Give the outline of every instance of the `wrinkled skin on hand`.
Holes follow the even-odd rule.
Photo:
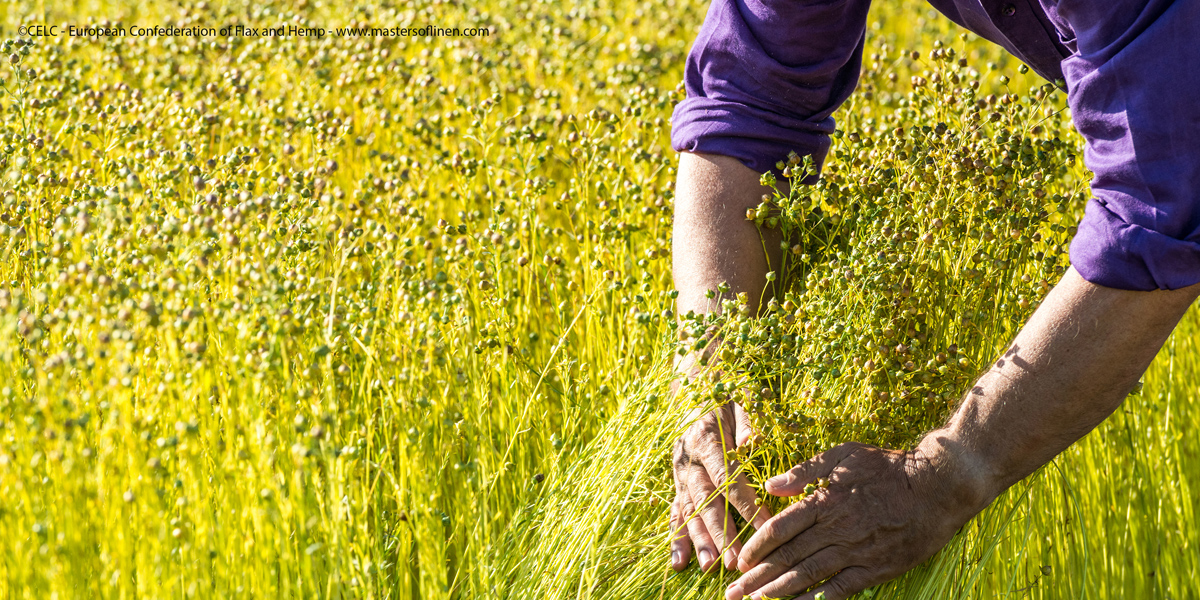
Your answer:
[[[776,496],[797,496],[820,478],[829,478],[828,486],[817,489],[764,524],[742,549],[737,566],[744,574],[726,590],[726,599],[795,597],[810,600],[823,592],[827,600],[842,600],[862,590],[894,578],[927,559],[948,542],[958,529],[982,508],[954,493],[933,460],[920,449],[907,452],[885,450],[863,444],[845,443],[767,481],[766,490]]]
[[[740,405],[730,403],[701,416],[698,408],[684,419],[691,424],[675,445],[673,463],[677,496],[671,506],[671,558],[673,568],[679,572],[689,564],[693,545],[702,570],[708,571],[716,565],[718,556],[723,556],[725,567],[731,569],[736,565],[741,548],[731,507],[756,528],[762,526],[772,516],[767,508],[755,505],[756,495],[745,474],[738,474],[731,482],[728,477],[740,467],[736,460],[726,461],[726,454],[747,443],[751,435],[748,417]]]

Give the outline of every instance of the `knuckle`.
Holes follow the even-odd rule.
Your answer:
[[[772,519],[767,521],[757,532],[756,537],[766,540],[771,540],[776,538],[779,534],[777,520]]]
[[[858,577],[851,576],[836,577],[828,582],[828,586],[835,596],[842,597],[848,597],[866,587]]]
[[[777,579],[778,591],[785,594],[797,593],[809,587],[803,580],[803,576],[793,569],[783,574]]]
[[[815,523],[823,523],[835,519],[839,516],[838,511],[843,508],[843,499],[826,489],[818,489],[806,499],[806,506],[808,510],[812,512],[813,518]]]
[[[692,462],[687,442],[685,435],[677,441],[674,449],[672,462],[676,470],[682,469]]]
[[[796,566],[800,575],[804,576],[805,580],[815,583],[821,581],[822,569],[821,558],[810,558]]]
[[[723,444],[719,440],[710,438],[703,441],[702,447],[703,449],[703,456],[708,463],[725,465],[725,452]]]
[[[689,452],[693,451],[697,449],[703,450],[707,445],[708,434],[702,429],[693,429],[686,431],[682,438],[686,445]]]
[[[759,514],[760,507],[756,506],[750,498],[740,497],[742,498],[732,499],[730,501],[741,515],[749,522],[753,520],[754,515]]]
[[[798,581],[803,583],[806,587],[815,583],[821,580],[822,571],[821,566],[818,561],[810,558],[799,563],[793,570]]]
[[[724,468],[713,471],[709,471],[709,475],[710,479],[715,487],[722,488],[727,485],[729,479],[728,474]]]
[[[672,474],[673,475],[674,487],[677,497],[685,497],[689,494],[687,483],[686,473],[683,469],[675,468]]]
[[[786,568],[796,564],[799,559],[799,554],[795,544],[790,543],[782,546],[776,550],[774,562]]]
[[[831,502],[835,493],[830,491],[829,488],[818,488],[808,497],[811,505],[812,505],[814,510],[818,510],[822,506]]]

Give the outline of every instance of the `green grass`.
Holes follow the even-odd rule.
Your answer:
[[[707,7],[691,1],[553,3],[488,1],[361,5],[215,2],[159,7],[120,2],[8,5],[2,14],[6,34],[22,23],[234,23],[266,27],[300,18],[318,26],[482,23],[495,29],[487,38],[39,39],[5,68],[0,133],[0,594],[4,598],[354,597],[371,598],[713,598],[730,578],[671,573],[667,560],[668,449],[680,425],[667,388],[675,343],[669,252],[675,157],[666,138],[684,56]],[[1147,374],[1144,389],[1095,432],[1001,499],[930,563],[876,592],[874,598],[1189,598],[1197,578],[1195,442],[1200,316],[1193,310]],[[1025,94],[1038,82],[992,46],[953,30],[918,3],[878,4],[859,93],[839,115],[846,132],[965,122],[965,108],[911,93],[910,78],[941,68],[928,58],[936,39],[969,58],[985,94]],[[1064,209],[1038,225],[1061,236],[1077,216],[1087,174],[1065,158],[1079,149],[1059,96],[1022,115],[1005,108],[999,127],[1037,124],[1066,141],[1049,159]],[[1062,268],[1053,263],[1004,270],[1013,286],[945,300],[946,309],[994,296],[971,345],[973,365],[989,360],[1020,324],[1017,295],[1036,299],[1036,281],[1019,283],[1018,274]],[[872,174],[862,148],[843,135],[829,161],[848,182]],[[984,208],[988,199],[930,176],[932,199]],[[963,233],[964,244],[956,261],[991,242]],[[900,168],[916,182],[921,167]]]

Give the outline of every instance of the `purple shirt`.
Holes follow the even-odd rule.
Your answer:
[[[1200,282],[1200,42],[1200,0],[930,0],[934,6],[953,21],[1002,46],[1049,80],[1065,80],[1074,122],[1085,141],[1084,161],[1094,174],[1091,198],[1070,249],[1072,264],[1085,279],[1103,286],[1133,290],[1176,289]],[[671,143],[676,150],[732,156],[760,173],[769,170],[791,150],[823,160],[835,125],[831,115],[849,96],[857,82],[864,47],[869,0],[714,0],[687,60],[685,75],[686,98],[675,107]]]

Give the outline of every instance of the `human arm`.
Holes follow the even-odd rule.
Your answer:
[[[760,184],[758,175],[735,159],[723,156],[685,153],[680,154],[673,239],[673,278],[679,294],[676,307],[680,314],[706,314],[720,309],[720,302],[745,292],[752,310],[757,310],[760,296],[766,289],[766,273],[780,261],[779,239],[776,232],[759,230],[744,218],[747,209],[757,206],[763,194],[772,191]],[[732,515],[725,507],[724,496],[705,502],[738,465],[725,462],[725,452],[745,444],[750,432],[747,417],[738,404],[732,403],[705,415],[689,414],[683,418],[691,424],[676,444],[673,463],[677,494],[671,508],[671,555],[673,568],[681,571],[690,561],[693,544],[702,570],[709,570],[722,555],[727,569],[735,567],[740,544],[735,538]],[[771,515],[765,507],[755,506],[756,495],[743,474],[732,483],[726,498],[747,522],[760,527]],[[694,353],[676,361],[679,378],[693,376],[698,372]],[[709,299],[707,293],[725,283],[730,291]]]
[[[766,286],[766,273],[779,262],[779,240],[768,231],[765,238],[744,218],[746,209],[756,207],[768,189],[759,185],[759,176],[793,151],[821,165],[835,124],[830,115],[850,94],[858,78],[869,0],[848,0],[836,3],[787,0],[714,0],[687,60],[685,71],[686,98],[677,105],[672,120],[672,146],[681,152],[675,203],[674,270],[678,314],[720,311],[720,301],[744,292],[755,311]],[[723,553],[727,567],[733,568],[740,547],[722,496],[706,503],[736,465],[725,464],[725,450],[740,446],[749,434],[746,416],[735,403],[704,415],[683,415],[690,425],[677,444],[674,461],[677,496],[672,505],[672,564],[677,571],[687,567],[694,543],[703,570],[710,570]],[[749,523],[760,525],[770,512],[754,505],[754,493],[743,475],[730,486],[727,500]],[[688,355],[676,364],[680,379],[696,375],[695,356]],[[711,299],[705,294],[727,283],[730,291]]]
[[[981,376],[944,428],[928,433],[912,451],[888,451],[860,444],[841,445],[767,482],[768,493],[793,497],[818,478],[828,476],[830,484],[786,509],[758,530],[741,551],[739,567],[745,574],[726,591],[728,599],[759,595],[776,598],[800,593],[828,578],[833,578],[801,598],[810,599],[823,590],[829,600],[840,600],[860,590],[895,577],[929,557],[951,539],[955,532],[1003,491],[1040,467],[1099,424],[1120,405],[1190,305],[1200,294],[1200,284],[1173,291],[1132,291],[1103,287],[1086,281],[1072,268],[1054,288],[1005,353]]]

